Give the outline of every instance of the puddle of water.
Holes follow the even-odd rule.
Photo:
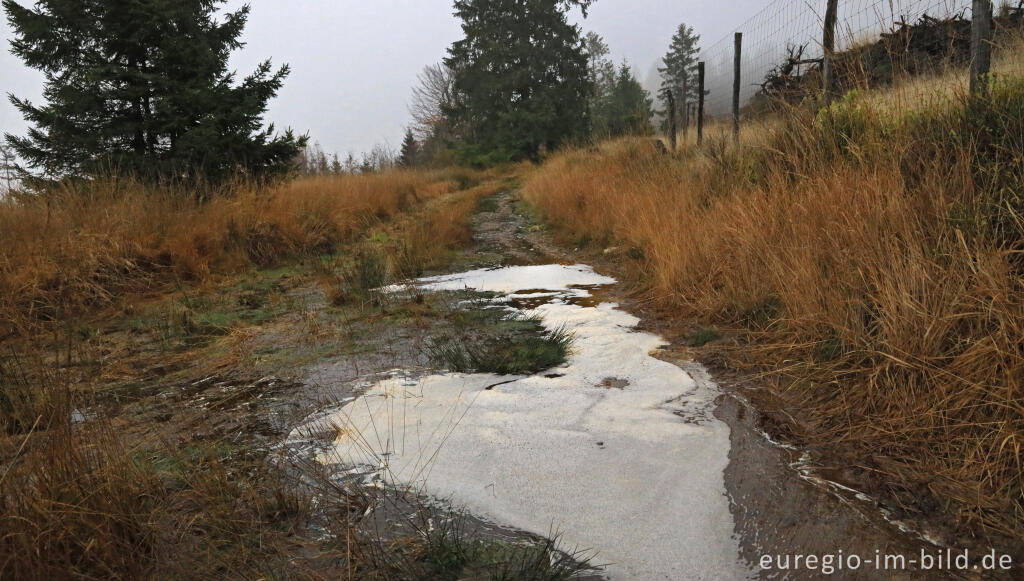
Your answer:
[[[609,563],[606,573],[614,579],[744,579],[751,573],[741,562],[724,484],[729,448],[729,427],[710,414],[717,391],[711,383],[697,382],[680,368],[649,355],[664,343],[658,336],[635,331],[639,320],[609,303],[587,304],[595,287],[615,283],[584,265],[511,267],[423,279],[390,290],[415,288],[430,291],[471,289],[499,294],[493,301],[515,311],[508,298],[517,294],[544,295],[528,312],[539,315],[547,329],[563,327],[577,336],[568,363],[543,375],[520,377],[451,373],[419,378],[397,377],[378,382],[359,398],[293,432],[295,440],[328,430],[335,440],[320,456],[320,462],[369,468],[376,479],[454,501],[479,517],[540,535],[559,532],[565,547],[596,550],[595,563]]]
[[[530,265],[499,268],[481,269],[461,273],[422,278],[410,283],[387,287],[389,291],[406,290],[412,288],[419,288],[436,291],[453,291],[469,289],[481,292],[490,292],[508,295],[535,295],[539,294],[556,295],[562,299],[577,297],[589,297],[591,289],[616,283],[615,279],[597,274],[587,265]]]

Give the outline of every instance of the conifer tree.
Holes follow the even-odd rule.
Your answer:
[[[699,46],[700,36],[695,33],[692,27],[685,24],[680,24],[672,38],[670,46],[668,51],[662,60],[664,66],[658,68],[662,81],[660,93],[663,97],[667,91],[672,90],[677,107],[681,110],[685,103],[695,101],[699,91],[696,71],[700,50]]]
[[[402,167],[411,167],[416,164],[419,151],[419,146],[411,128],[407,130],[400,150],[399,163]]]
[[[615,82],[616,68],[610,57],[610,49],[606,42],[598,33],[588,32],[584,38],[584,47],[588,60],[588,79],[594,94],[600,94],[608,89]]]
[[[609,115],[609,131],[611,135],[648,135],[654,131],[651,126],[652,110],[652,102],[647,92],[638,81],[627,63],[623,62],[617,72],[611,98],[612,108]]]
[[[649,135],[653,130],[650,123],[653,116],[652,103],[649,95],[636,78],[627,62],[623,62],[617,69],[609,57],[610,49],[601,36],[593,32],[588,32],[584,39],[585,50],[588,58],[588,75],[591,92],[588,100],[592,132],[595,139],[628,135]]]
[[[9,192],[12,188],[14,183],[14,173],[15,169],[14,154],[12,150],[0,140],[0,180],[3,180],[0,190],[0,194],[5,194]],[[0,195],[0,198],[4,197]]]
[[[288,169],[306,140],[289,132],[276,136],[273,125],[264,128],[262,120],[268,102],[280,88],[289,71],[287,65],[275,70],[268,59],[238,83],[227,67],[230,52],[243,46],[239,39],[249,14],[248,5],[217,19],[216,10],[225,0],[41,0],[26,8],[14,0],[2,0],[13,33],[11,52],[45,75],[44,104],[37,105],[11,95],[10,100],[32,126],[25,137],[5,136],[25,166],[21,173],[51,178],[111,171],[126,172],[148,179],[195,177],[217,181],[239,171],[255,177]]]
[[[577,5],[585,12],[592,0],[455,0],[455,13],[461,20],[465,38],[455,42],[449,49],[445,64],[454,73],[452,103],[446,107],[446,116],[450,119],[456,136],[462,140],[461,152],[464,160],[482,163],[528,158],[536,160],[543,149],[551,150],[567,140],[585,137],[588,130],[587,98],[588,94],[587,57],[583,49],[580,29],[567,21],[568,10]]]

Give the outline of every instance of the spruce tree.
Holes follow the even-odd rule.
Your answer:
[[[567,140],[585,137],[588,130],[587,98],[588,94],[587,57],[583,49],[580,29],[567,21],[567,11],[576,5],[585,12],[592,0],[455,0],[455,13],[461,20],[465,38],[454,43],[449,49],[445,64],[454,74],[452,102],[445,112],[462,143],[460,149],[463,159],[482,164],[508,160],[537,159],[542,149],[552,150]]]
[[[44,105],[38,106],[9,94],[10,100],[32,126],[25,137],[5,136],[25,166],[22,174],[54,178],[123,171],[146,179],[199,178],[217,181],[240,171],[254,178],[288,169],[306,140],[289,132],[276,136],[273,125],[263,128],[262,119],[269,101],[280,88],[289,71],[287,65],[275,70],[268,59],[238,83],[227,67],[230,52],[243,46],[239,39],[249,14],[248,5],[217,19],[216,10],[225,0],[39,0],[30,9],[13,0],[2,0],[13,34],[11,52],[45,75]]]
[[[662,78],[660,94],[664,96],[666,91],[672,90],[677,107],[681,111],[685,103],[695,101],[698,95],[697,66],[700,50],[699,46],[700,36],[695,33],[692,27],[685,24],[680,24],[672,38],[669,49],[662,61],[664,66],[657,68]]]
[[[407,130],[400,151],[399,164],[403,167],[412,167],[416,163],[418,156],[419,146],[411,128]]]
[[[588,101],[593,138],[603,138],[627,135],[648,135],[653,131],[649,121],[653,118],[652,102],[647,92],[638,81],[625,60],[617,69],[609,57],[610,49],[601,36],[593,32],[588,32],[584,38],[585,51],[588,58],[588,77],[591,91]]]
[[[649,135],[654,131],[651,126],[652,110],[652,102],[647,92],[638,81],[627,63],[623,61],[617,73],[611,99],[612,107],[609,123],[610,135]]]

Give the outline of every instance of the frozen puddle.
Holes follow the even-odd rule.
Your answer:
[[[334,425],[339,435],[320,461],[373,470],[389,484],[412,487],[435,497],[449,499],[478,516],[540,535],[561,532],[564,547],[596,551],[595,563],[608,565],[605,573],[613,579],[744,579],[750,572],[741,564],[723,479],[729,451],[729,428],[709,414],[716,388],[694,379],[681,369],[648,354],[664,343],[656,336],[634,330],[639,320],[608,302],[587,307],[588,287],[613,284],[615,280],[595,274],[589,267],[552,265],[504,268],[422,279],[411,284],[426,290],[472,289],[500,293],[497,302],[515,304],[518,295],[528,296],[549,329],[563,325],[577,335],[569,363],[542,376],[515,377],[480,374],[445,374],[416,379],[398,378],[376,383],[362,396],[296,431],[298,438]]]

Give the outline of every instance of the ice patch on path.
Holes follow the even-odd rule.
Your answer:
[[[552,299],[534,310],[549,329],[563,326],[577,335],[569,362],[552,376],[504,377],[487,374],[443,374],[416,379],[398,378],[377,382],[367,393],[322,419],[296,430],[294,437],[321,432],[324,425],[337,427],[338,437],[320,461],[371,468],[390,484],[409,486],[462,505],[475,515],[540,535],[558,530],[566,547],[597,551],[596,563],[609,563],[605,573],[614,579],[691,580],[745,579],[752,573],[740,562],[723,476],[729,453],[729,427],[707,413],[717,394],[713,386],[697,382],[678,367],[649,355],[664,342],[655,335],[635,331],[638,319],[607,302],[591,308],[571,303],[573,298],[590,294],[580,286],[607,285],[616,281],[596,274],[588,266],[548,266],[513,267],[422,279],[411,284],[429,290],[475,289],[512,295],[519,291],[544,289]],[[606,379],[626,380],[625,388],[608,388]]]

